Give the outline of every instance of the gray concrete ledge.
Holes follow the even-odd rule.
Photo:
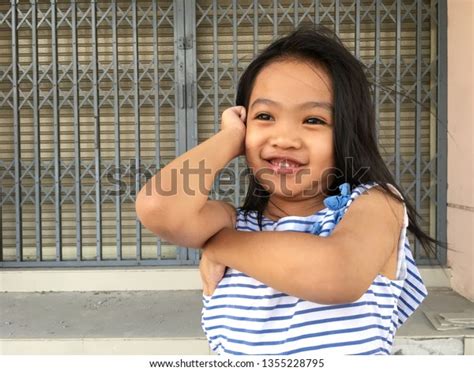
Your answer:
[[[202,305],[201,292],[197,290],[187,291],[146,291],[72,292],[16,293],[0,293],[0,354],[141,354],[145,355],[168,354],[211,354],[200,323]],[[473,308],[474,304],[449,289],[443,288],[431,288],[430,294],[421,307],[397,333],[394,349],[395,354],[473,354],[474,330],[437,331],[425,317],[423,310],[443,312],[455,312]]]
[[[474,310],[474,304],[451,289],[443,288],[429,288],[429,294],[420,307],[397,332],[397,338],[450,338],[469,337],[474,338],[474,329],[466,329],[446,331],[439,331],[434,328],[422,311],[433,312],[462,312],[468,310]]]

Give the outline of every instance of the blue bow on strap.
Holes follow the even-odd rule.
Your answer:
[[[345,206],[350,198],[350,187],[349,183],[344,183],[339,186],[340,194],[340,195],[331,196],[326,198],[324,201],[325,206],[332,210],[338,210]]]
[[[334,214],[334,221],[337,225],[342,218],[343,212],[344,212],[344,208],[347,204],[351,197],[351,187],[349,183],[344,183],[339,186],[339,190],[341,194],[338,196],[332,196],[328,197],[324,200],[324,204],[330,209],[335,211]]]
[[[350,199],[351,195],[351,188],[349,183],[344,183],[339,186],[340,195],[330,196],[324,199],[324,203],[327,208],[334,211],[335,221],[336,225],[340,220],[342,218],[344,209]],[[310,233],[314,234],[319,235],[321,230],[321,226],[320,222],[316,222],[311,226]]]
[[[339,186],[340,195],[331,196],[326,198],[324,201],[325,206],[330,209],[335,211],[334,216],[335,214],[335,221],[336,225],[339,222],[343,215],[344,208],[347,204],[350,199],[351,193],[350,183],[344,183]]]

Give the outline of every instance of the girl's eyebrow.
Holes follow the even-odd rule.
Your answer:
[[[319,107],[324,109],[330,112],[331,114],[333,111],[333,107],[330,103],[326,102],[309,101],[298,105],[297,104],[297,108],[303,108],[301,109],[308,108]],[[253,108],[255,105],[260,104],[272,105],[281,107],[281,104],[272,100],[265,98],[258,98],[251,104],[250,108]]]

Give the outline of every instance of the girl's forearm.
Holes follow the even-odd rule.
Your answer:
[[[229,228],[225,228],[209,240],[205,247],[211,260],[230,267],[242,272],[277,290],[302,299],[323,303],[351,302],[351,298],[345,298],[340,291],[350,289],[343,273],[347,271],[346,262],[341,261],[330,237],[320,237],[307,233],[283,231],[267,231],[257,232],[237,231]],[[341,283],[345,283],[345,287],[341,288]]]
[[[142,218],[155,218],[171,226],[197,215],[206,203],[217,172],[224,168],[229,162],[239,154],[240,144],[236,137],[239,132],[229,129],[219,132],[199,145],[175,159],[162,169],[147,182],[137,197],[137,213],[141,213]],[[159,216],[167,216],[159,218]]]

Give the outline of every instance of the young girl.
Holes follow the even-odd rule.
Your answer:
[[[378,152],[375,131],[375,122],[369,86],[360,63],[328,31],[301,29],[272,43],[248,67],[239,81],[236,106],[223,111],[220,131],[203,143],[177,158],[152,178],[139,194],[136,203],[137,214],[144,226],[164,239],[183,246],[203,248],[200,269],[204,287],[202,325],[213,352],[232,355],[301,355],[319,352],[343,354],[390,354],[395,332],[417,308],[427,293],[409,248],[407,230],[411,230],[426,248],[434,240],[421,231],[416,222],[414,208],[405,200]],[[236,209],[231,204],[207,199],[216,175],[230,160],[244,153],[251,172],[249,188],[244,205]]]

